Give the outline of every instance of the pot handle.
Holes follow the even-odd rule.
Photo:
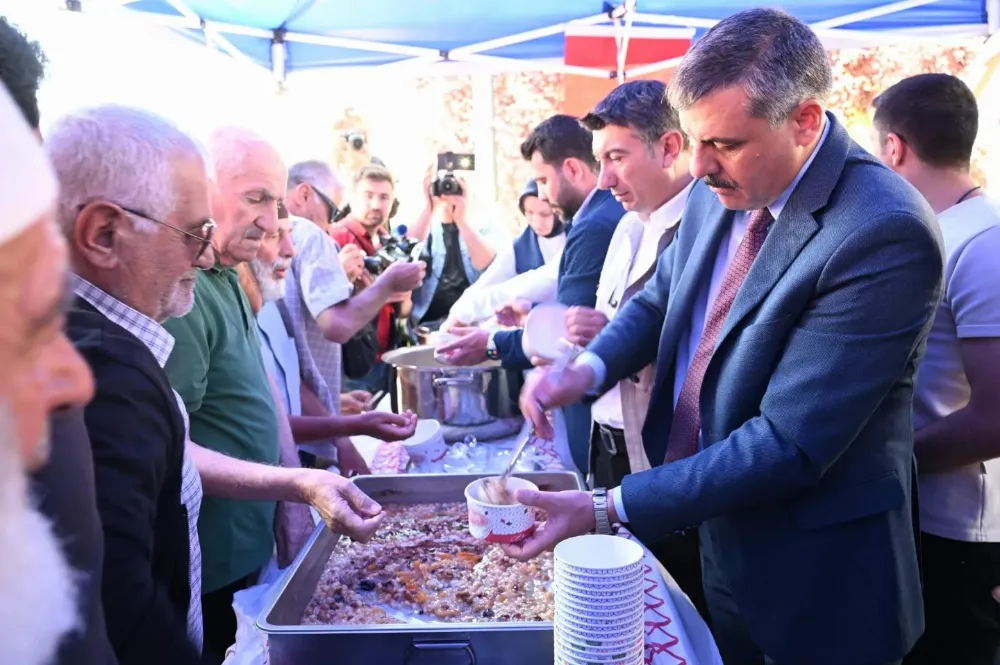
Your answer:
[[[433,384],[435,387],[459,385],[469,385],[475,382],[474,376],[468,375],[461,375],[459,376],[450,376],[438,377],[433,379]]]
[[[460,641],[456,642],[413,642],[409,648],[404,658],[404,665],[476,665],[476,657],[469,641]]]

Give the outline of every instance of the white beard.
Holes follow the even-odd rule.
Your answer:
[[[13,420],[6,405],[0,403],[0,624],[3,634],[0,644],[0,663],[23,665],[49,665],[55,657],[61,639],[79,626],[76,588],[73,572],[67,563],[49,522],[31,503],[26,476],[18,456]]]
[[[283,267],[288,268],[288,262],[279,259],[273,263],[265,265],[255,258],[250,264],[253,273],[257,281],[261,296],[265,303],[278,301],[284,298],[286,290],[286,278],[278,279],[274,278],[274,270],[279,264]]]

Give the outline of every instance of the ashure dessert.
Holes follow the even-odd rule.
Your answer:
[[[462,503],[386,506],[387,517],[378,535],[366,544],[351,541],[335,548],[303,618],[303,624],[348,624],[353,625],[400,624],[412,621],[477,622],[527,621],[552,621],[554,612],[552,555],[548,553],[531,562],[522,563],[506,557],[501,549],[472,536],[469,531],[467,506]]]
[[[508,485],[507,478],[498,475],[498,477],[484,478],[481,486],[483,496],[478,497],[487,503],[495,505],[513,505],[517,503]]]

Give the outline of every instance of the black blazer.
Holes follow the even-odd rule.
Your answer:
[[[39,510],[51,520],[67,561],[73,570],[80,573],[78,584],[78,609],[83,621],[82,629],[67,636],[60,645],[55,665],[115,665],[117,661],[108,638],[101,600],[101,587],[104,552],[102,528],[96,504],[92,455],[82,409],[70,409],[53,414],[50,419],[51,453],[47,464],[32,477],[32,486],[39,503]]]
[[[199,665],[204,661],[187,636],[187,616],[191,595],[189,576],[189,544],[187,512],[181,501],[182,470],[185,436],[183,421],[166,375],[146,346],[139,339],[104,316],[78,297],[69,311],[67,330],[77,349],[88,362],[95,377],[96,394],[84,413],[93,453],[98,508],[103,526],[105,545],[102,598],[109,637],[121,665]]]

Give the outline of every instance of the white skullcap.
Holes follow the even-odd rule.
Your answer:
[[[0,245],[26,229],[41,215],[53,207],[58,193],[57,179],[38,140],[4,86],[0,83]]]

